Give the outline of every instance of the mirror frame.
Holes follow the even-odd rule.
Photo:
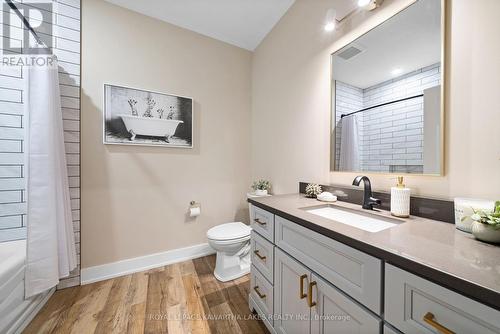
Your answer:
[[[335,158],[336,152],[332,152],[332,148],[336,148],[336,123],[335,125],[336,106],[334,101],[335,97],[335,85],[333,65],[333,57],[335,53],[386,22],[403,11],[407,9],[420,0],[414,0],[404,7],[396,11],[386,19],[377,23],[365,31],[358,34],[345,43],[335,48],[330,54],[330,143],[329,151],[330,157],[330,172],[335,173],[359,173],[396,176],[394,175],[423,176],[433,176],[441,177],[445,176],[445,130],[446,126],[445,107],[445,101],[446,97],[445,93],[447,84],[446,77],[447,68],[446,65],[446,36],[447,26],[446,15],[447,11],[446,0],[440,0],[441,6],[441,86],[440,90],[441,94],[441,109],[440,113],[441,123],[440,146],[441,163],[439,172],[434,174],[403,173],[395,173],[368,171],[341,171],[335,170]]]

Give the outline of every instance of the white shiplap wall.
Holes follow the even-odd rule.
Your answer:
[[[59,61],[59,73],[64,132],[73,218],[78,257],[80,259],[80,72],[80,0],[60,0],[52,2],[52,36],[39,32],[42,38],[51,38],[54,51]],[[23,69],[0,67],[0,242],[26,238],[26,203],[24,190],[25,184],[23,165],[24,161],[23,144],[24,137],[23,106]],[[1,26],[0,36],[9,36],[11,42],[15,45],[22,45],[23,27],[20,20],[12,14],[9,26],[3,22],[3,11],[0,16]],[[68,279],[61,281],[59,288],[80,284],[80,270],[79,266]],[[1,53],[8,54],[7,46],[3,41],[0,47]],[[27,3],[34,8],[40,8],[35,1],[20,1]]]

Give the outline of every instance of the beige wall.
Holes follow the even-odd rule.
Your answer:
[[[225,222],[245,219],[247,208],[244,197],[250,182],[250,151],[251,53],[229,45],[171,25],[134,13],[100,0],[83,0],[82,7],[82,235],[82,268],[206,242],[205,231],[212,226]],[[111,146],[102,144],[102,95],[104,82],[194,97],[194,149],[173,149],[152,147]],[[191,199],[202,203],[202,215],[195,221],[188,220],[186,215]]]
[[[252,173],[254,177],[262,176],[272,180],[276,193],[296,192],[298,181],[343,184],[350,184],[356,173],[330,173],[329,166],[330,76],[330,54],[400,9],[410,2],[406,0],[386,0],[382,8],[374,12],[359,15],[334,33],[326,33],[321,29],[327,9],[334,6],[335,0],[298,0],[258,48],[253,56],[252,83]],[[441,177],[411,176],[406,182],[416,194],[439,197],[469,196],[491,198],[500,198],[500,90],[500,45],[498,41],[500,1],[496,0],[469,1],[465,0],[448,1],[447,21],[446,94],[445,176]],[[376,189],[387,190],[394,182],[389,175],[369,174]]]
[[[385,0],[383,9],[358,15],[333,34],[324,32],[322,26],[325,14],[336,0],[298,0],[253,54],[249,52],[174,26],[129,11],[100,0],[84,0],[82,8],[82,268],[206,242],[205,233],[209,227],[225,222],[246,219],[245,194],[252,178],[265,177],[271,180],[277,193],[296,192],[298,181],[350,184],[355,175],[350,173],[330,173],[329,168],[330,74],[329,54],[406,5],[411,0]],[[496,0],[467,1],[452,0],[448,9],[446,97],[446,172],[444,177],[409,177],[406,183],[418,194],[442,197],[467,196],[500,198],[500,100],[497,96],[500,85],[500,45],[494,32],[500,31],[496,13],[500,12],[500,2]],[[193,97],[195,113],[194,150],[102,145],[102,97],[103,83],[110,83]],[[190,199],[202,202],[202,216],[193,221],[186,217]],[[388,175],[370,175],[376,189],[387,189],[394,182]]]

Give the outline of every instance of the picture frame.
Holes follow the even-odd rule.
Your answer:
[[[188,97],[105,83],[103,89],[103,144],[187,148],[193,148],[193,99]]]

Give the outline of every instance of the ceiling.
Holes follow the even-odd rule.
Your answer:
[[[420,0],[411,6],[359,38],[333,55],[332,69],[334,79],[364,89],[388,80],[392,79],[396,76],[390,72],[397,68],[402,70],[397,76],[437,63],[441,61],[441,11],[440,7],[441,1],[431,0]],[[349,47],[353,46],[363,51],[347,61],[337,56]]]
[[[248,50],[253,51],[296,0],[105,0],[109,2],[157,19],[179,26]]]

